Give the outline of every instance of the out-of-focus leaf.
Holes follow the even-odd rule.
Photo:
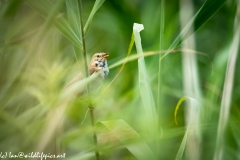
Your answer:
[[[2,45],[2,43],[6,43],[7,39],[6,41],[7,34],[10,29],[13,29],[9,26],[12,26],[13,21],[14,23],[14,18],[15,18],[18,12],[17,12],[18,10],[21,6],[23,2],[21,1],[23,0],[13,1],[15,0],[11,0],[7,3],[3,1],[0,1],[0,23],[5,25],[0,25],[0,45]]]
[[[71,130],[73,131],[68,131],[63,137],[62,139],[62,143],[65,147],[65,145],[69,145],[71,143],[77,140],[77,139],[85,134],[93,133],[92,132],[92,126],[88,125],[88,126],[75,129]]]
[[[5,12],[1,12],[3,15],[0,15],[0,19],[1,17],[2,16],[2,17],[13,18],[15,16],[19,8],[23,1],[24,0],[17,0],[19,1],[11,0],[10,0],[8,6],[5,8],[7,9],[3,11]],[[4,3],[2,2],[0,2],[0,3]]]
[[[234,35],[229,53],[227,68],[225,76],[223,91],[222,96],[220,112],[218,126],[217,139],[217,143],[215,151],[214,158],[216,160],[220,160],[224,159],[222,153],[224,149],[224,146],[223,141],[224,135],[230,115],[231,103],[232,95],[234,80],[235,76],[234,75],[236,67],[236,63],[237,57],[239,53],[239,44],[240,38],[239,40],[240,34],[240,4],[238,1],[238,7],[235,18],[236,29],[235,30]]]
[[[167,52],[169,53],[184,52],[188,53],[201,55],[207,58],[211,64],[212,65],[211,61],[208,55],[202,52],[197,51],[188,49],[177,49],[175,50],[168,50],[158,51],[148,52],[144,52],[143,55],[135,54],[127,57],[116,62],[108,67],[110,69],[112,69],[122,64],[130,62],[138,59],[143,56],[145,57],[152,56],[159,54],[162,54]]]
[[[149,80],[147,70],[145,64],[143,52],[141,43],[140,30],[141,32],[144,28],[142,24],[138,24],[134,23],[133,30],[134,35],[135,39],[135,43],[137,50],[137,54],[141,56],[143,56],[138,59],[139,80],[139,85],[141,96],[143,103],[147,124],[148,133],[152,136],[157,134],[157,118],[156,109]]]
[[[207,0],[200,9],[200,11],[198,12],[196,17],[194,21],[195,29],[196,30],[197,30],[211,18],[224,4],[227,0]]]
[[[80,20],[79,9],[79,5],[77,0],[66,0],[66,4],[68,17],[68,21],[72,28],[75,33],[79,39],[81,38],[81,34],[80,29],[81,29]]]
[[[189,134],[189,130],[194,129],[194,126],[196,126],[196,123],[198,119],[198,111],[197,113],[195,108],[194,110],[193,107],[198,109],[198,104],[196,100],[190,97],[182,97],[178,102],[176,107],[175,110],[175,114],[174,114],[176,125],[177,123],[176,119],[177,111],[182,102],[188,99],[190,100],[191,104],[191,111],[189,123],[183,139],[182,141],[179,149],[175,159],[178,160],[182,159],[183,154],[187,143],[187,137],[188,137],[190,133]],[[191,134],[193,134],[196,132],[191,132]],[[198,136],[197,134],[196,136]]]
[[[94,15],[100,7],[104,2],[106,0],[96,0],[92,10],[84,27],[84,34],[86,35],[89,29]]]
[[[98,74],[92,74],[90,77],[80,80],[65,88],[59,98],[58,102],[58,106],[49,112],[49,116],[47,118],[45,129],[45,130],[43,133],[37,146],[37,149],[41,151],[47,146],[47,144],[54,135],[55,131],[64,123],[65,117],[66,108],[67,108],[69,103],[75,98],[76,94],[84,88],[85,88],[88,83],[89,83],[97,77],[98,77]],[[54,114],[54,120],[52,117]]]
[[[189,126],[188,126],[185,134],[179,149],[177,154],[175,160],[181,160],[183,156],[184,151],[186,146],[189,129]]]
[[[175,107],[174,117],[176,125],[177,123],[177,118],[176,120],[177,112],[182,102],[184,101],[189,97],[182,97],[178,102],[176,108]]]
[[[104,121],[96,123],[98,124],[102,124],[110,130],[123,144],[136,158],[140,160],[144,160],[148,159],[155,160],[156,158],[155,156],[149,147],[146,143],[134,129],[130,126],[123,120],[119,119],[121,120],[111,121]]]
[[[171,45],[168,50],[171,50],[175,48],[179,45],[187,38],[192,34],[195,33],[190,31],[190,29],[194,24],[195,32],[211,18],[222,6],[227,0],[207,0],[194,16],[189,22],[186,26],[177,37]],[[162,58],[166,56],[169,52],[166,52]]]
[[[69,23],[74,31],[78,38],[79,40],[80,38],[82,42],[81,31],[81,26],[79,10],[79,4],[77,0],[66,0],[67,11],[68,15],[68,19]],[[75,56],[78,63],[78,59],[80,52],[81,54],[81,49],[77,47],[74,45]]]
[[[60,32],[76,46],[79,48],[81,48],[82,41],[80,40],[72,28],[69,24],[64,18],[61,14],[58,14],[55,18],[52,23]],[[26,0],[26,3],[32,8],[40,14],[43,18],[47,19],[49,15],[48,16],[50,10],[51,11],[53,7],[53,5],[50,1],[46,0],[42,1],[34,0]]]

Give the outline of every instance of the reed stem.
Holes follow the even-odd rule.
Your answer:
[[[164,21],[165,13],[165,0],[161,0],[161,7],[160,24],[160,38],[159,49],[160,51],[164,49],[164,23],[165,19]],[[158,65],[159,63],[158,72],[158,94],[157,101],[158,115],[160,112],[161,101],[161,97],[162,87],[161,89],[162,83],[162,64],[161,60],[162,58],[162,54],[159,54],[159,61]]]
[[[82,4],[81,0],[79,0],[79,9],[81,28],[82,45],[82,48],[84,60],[85,73],[86,77],[89,77],[88,65],[87,60],[86,46],[85,43],[85,36],[83,28],[82,13]],[[89,82],[87,85],[87,95],[89,95],[90,91]]]
[[[82,13],[82,4],[81,0],[79,0],[79,12],[80,16],[81,30],[82,42],[83,48],[82,46],[84,61],[85,71],[86,77],[89,77],[89,73],[88,69],[87,58],[86,48],[85,41],[85,36],[83,28]],[[96,160],[100,160],[99,152],[98,152],[97,148],[98,144],[97,137],[94,127],[95,127],[94,112],[94,108],[91,103],[90,101],[89,104],[88,108],[90,112],[91,123],[92,127],[92,132],[93,136],[94,144],[96,147],[95,154]],[[87,85],[87,95],[90,96],[90,91],[89,82]]]
[[[94,143],[97,148],[98,145],[97,136],[94,128],[95,124],[94,115],[94,107],[90,104],[88,108],[90,113],[91,122],[93,130],[92,131]],[[98,152],[96,148],[95,153],[96,160],[100,160],[99,152]]]

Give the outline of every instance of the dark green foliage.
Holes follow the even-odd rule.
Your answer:
[[[174,50],[181,47],[181,43],[191,35],[189,28],[193,26],[196,40],[196,51],[189,51],[190,54],[196,54],[199,73],[199,83],[203,96],[203,101],[199,103],[202,110],[200,124],[201,144],[200,159],[213,159],[215,151],[217,132],[221,102],[225,97],[222,95],[223,91],[229,51],[235,33],[234,22],[237,5],[235,1],[220,0],[194,1],[194,16],[185,28],[181,31],[179,21],[179,2],[174,0],[165,1],[165,27],[164,48],[170,50],[159,52],[160,26],[160,1],[156,0],[145,1],[141,0],[124,1],[114,0],[82,0],[82,20],[80,16],[79,0],[0,0],[0,142],[0,152],[23,152],[28,153],[36,151],[55,154],[66,153],[67,159],[95,159],[94,150],[99,150],[101,159],[145,159],[149,157],[157,159],[167,159],[184,158],[186,140],[185,102],[178,109],[177,119],[178,125],[174,123],[174,111],[178,101],[184,96],[183,85],[182,57],[181,50]],[[81,19],[83,24],[88,62],[93,54],[97,52],[106,52],[110,54],[108,61],[110,72],[97,96],[92,99],[95,107],[96,129],[99,145],[98,147],[94,146],[88,108],[89,97],[85,95],[76,98],[75,93],[93,79],[86,79],[67,90],[63,87],[78,73],[82,72],[85,76],[82,49]],[[231,107],[226,130],[223,135],[224,159],[239,159],[240,142],[239,137],[239,97],[240,91],[239,77],[239,55],[236,62],[231,102]],[[133,23],[139,23],[144,25],[144,30],[140,32],[140,37],[134,39],[139,45],[137,51],[133,45],[132,51],[128,50],[129,44],[133,44]],[[161,76],[162,86],[161,106],[157,106],[159,53],[163,55]],[[138,64],[137,53],[141,48],[146,58]],[[128,62],[124,59],[127,55],[132,60]],[[209,57],[203,56],[202,52]],[[154,109],[158,110],[156,115]],[[123,69],[119,71],[123,65]]]

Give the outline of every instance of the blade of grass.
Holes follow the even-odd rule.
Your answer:
[[[201,101],[200,92],[200,85],[198,79],[198,71],[197,66],[196,57],[194,54],[184,53],[183,51],[182,55],[182,59],[183,81],[183,85],[184,93],[185,95],[193,97],[199,101]],[[191,19],[192,16],[193,18],[193,8],[194,8],[192,0],[180,0],[180,21],[181,29],[183,30],[184,28]],[[186,158],[188,159],[192,159],[199,160],[200,158],[201,146],[198,139],[194,139],[198,136],[190,135],[188,139],[188,140],[186,148]],[[195,50],[195,35],[193,34],[194,30],[193,26],[191,26],[188,31],[192,36],[185,40],[182,44],[182,48],[188,48],[194,50]],[[189,122],[191,114],[191,109],[196,109],[198,108],[193,108],[187,107],[185,110],[185,124],[189,124]],[[196,127],[198,131],[200,128],[199,119],[196,123],[195,127]],[[187,105],[190,106],[189,102]]]
[[[234,81],[235,63],[236,65],[237,56],[239,48],[240,28],[240,3],[238,2],[235,20],[236,27],[233,39],[229,53],[228,62],[225,77],[224,86],[222,96],[222,97],[219,120],[218,124],[217,141],[216,147],[215,149],[214,160],[221,160],[223,159],[224,145],[223,143],[224,135],[229,118],[229,114],[231,105],[232,91]]]
[[[161,115],[161,111],[160,107],[161,107],[163,103],[162,100],[162,69],[162,54],[159,54],[158,67],[158,83],[157,104],[157,113],[159,117]],[[160,36],[159,51],[165,50],[164,49],[164,32],[165,12],[165,0],[161,0],[160,9],[161,9],[160,18]],[[158,121],[158,126],[157,130],[160,131],[160,118]],[[157,147],[160,148],[160,143],[158,140],[157,145]]]
[[[174,116],[175,118],[175,122],[177,125],[176,115],[177,117],[177,112],[182,102],[188,99],[189,99],[191,104],[191,108],[189,122],[188,126],[183,139],[182,141],[179,149],[175,159],[178,160],[182,159],[184,151],[186,147],[186,145],[188,141],[188,137],[190,136],[194,136],[198,137],[199,136],[195,126],[196,126],[197,121],[198,123],[199,111],[198,113],[199,106],[196,100],[193,98],[185,96],[186,97],[182,97],[178,102],[176,107],[175,108]]]
[[[189,98],[187,97],[182,97],[178,102],[175,108],[174,117],[176,125],[177,125],[177,117],[176,119],[177,115],[177,112],[182,102],[186,100],[187,99]]]
[[[211,68],[212,67],[212,63],[209,56],[206,54],[202,52],[197,51],[188,49],[175,49],[177,50],[173,50],[169,51],[170,50],[156,51],[144,52],[143,55],[135,54],[132,55],[120,60],[113,64],[109,66],[109,69],[112,69],[119,66],[119,65],[133,61],[138,59],[144,56],[145,57],[161,54],[163,54],[167,52],[171,53],[184,52],[188,53],[201,55],[207,58],[211,64]]]
[[[81,49],[82,47],[82,43],[81,39],[78,38],[76,34],[72,28],[63,16],[59,14],[60,15],[56,16],[52,22],[53,26],[54,26],[68,39],[76,46]],[[49,11],[54,7],[52,3],[48,0],[41,1],[35,0],[26,0],[25,2],[32,8],[37,12],[45,19],[47,19]]]
[[[104,2],[106,0],[96,0],[92,10],[91,11],[91,12],[86,23],[84,27],[84,34],[86,35],[89,29],[93,18],[98,9],[99,9]]]
[[[133,128],[127,124],[124,120],[120,119],[121,120],[111,121],[106,121],[98,122],[98,124],[102,124],[103,125],[111,131],[123,144],[137,159],[142,160],[150,159],[152,160],[156,160],[156,158],[155,156],[147,144]]]
[[[182,160],[182,159],[184,152],[187,142],[188,135],[189,129],[189,128],[188,126],[187,129],[185,133],[182,141],[177,154],[175,160]]]
[[[87,59],[87,55],[85,41],[85,35],[83,27],[83,23],[82,12],[82,1],[80,0],[79,3],[79,8],[80,20],[80,24],[81,28],[80,26],[81,31],[82,41],[83,42],[82,45],[82,51],[84,60],[84,64],[85,72],[86,77],[89,77],[89,73]],[[89,95],[90,91],[90,87],[91,86],[87,85],[87,95]],[[94,109],[91,109],[91,113],[93,110]]]
[[[80,39],[81,38],[81,34],[80,25],[81,27],[80,21],[79,8],[78,1],[76,0],[66,0],[66,10],[67,8],[68,21],[73,30],[78,38]]]
[[[203,5],[197,12],[184,28],[176,38],[172,44],[170,46],[168,50],[172,50],[178,46],[179,45],[192,34],[198,30],[202,26],[218,11],[227,0],[217,0],[219,1],[213,0],[207,0]],[[192,33],[190,29],[191,29],[194,24],[195,31],[193,32]],[[168,55],[169,52],[167,52],[161,57],[163,58],[167,55]]]
[[[138,24],[134,23],[133,30],[134,35],[135,39],[135,43],[137,51],[137,54],[141,56],[140,57],[138,60],[139,81],[139,85],[140,91],[145,113],[146,123],[147,133],[148,131],[149,136],[156,136],[157,134],[157,117],[156,108],[152,93],[146,67],[142,48],[141,41],[140,33],[144,28],[142,24]]]
[[[160,22],[160,40],[159,49],[160,51],[164,50],[164,30],[165,8],[165,0],[161,0],[161,4],[160,9],[161,7]],[[162,74],[161,69],[162,63],[161,59],[162,61],[162,54],[159,54],[158,71],[158,89],[157,104],[158,114],[160,115],[161,98],[162,97],[161,95],[162,93],[161,94],[162,87],[161,89],[162,85]]]
[[[207,86],[208,90],[207,89],[206,97],[208,97],[208,100],[204,102],[208,107],[206,107],[204,108],[206,117],[205,120],[209,122],[212,116],[214,111],[217,106],[220,106],[221,102],[219,102],[219,98],[221,97],[222,91],[221,89],[224,82],[225,72],[227,64],[228,56],[226,53],[227,53],[230,47],[231,43],[231,41],[224,46],[216,53],[216,58],[215,56],[213,64],[214,68],[214,71],[212,75],[211,76],[207,76],[208,78],[207,82],[208,82],[206,86]]]
[[[82,39],[81,34],[81,25],[80,18],[81,20],[80,16],[81,17],[79,13],[80,13],[78,1],[76,0],[66,0],[66,5],[68,16],[68,21],[74,32],[78,38],[78,39]],[[78,62],[79,67],[80,69],[80,65],[78,60],[81,52],[81,48],[78,47],[74,45],[74,49],[76,61]]]

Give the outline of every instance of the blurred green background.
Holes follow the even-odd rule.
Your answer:
[[[74,24],[79,24],[78,16],[81,9],[83,26],[85,25],[96,1],[92,0],[82,0],[82,7],[78,0],[0,0],[0,129],[0,152],[26,153],[35,152],[42,152],[55,154],[66,153],[66,159],[96,159],[94,154],[95,150],[99,151],[101,159],[127,160],[134,159],[145,159],[153,154],[156,159],[175,159],[179,152],[183,152],[185,147],[191,142],[191,135],[187,142],[182,141],[188,125],[186,120],[188,103],[184,102],[178,109],[177,117],[178,125],[174,123],[174,112],[178,102],[183,96],[195,97],[199,104],[199,122],[193,124],[199,128],[198,144],[196,143],[198,154],[193,158],[188,157],[191,150],[185,149],[182,159],[211,159],[218,153],[216,149],[219,119],[228,124],[221,133],[223,139],[220,143],[224,151],[220,159],[240,159],[240,117],[239,105],[240,101],[240,71],[239,56],[235,58],[236,64],[231,72],[234,76],[234,81],[227,82],[233,85],[230,95],[224,95],[225,79],[229,55],[234,51],[238,52],[238,46],[231,50],[234,35],[238,34],[239,6],[237,0],[220,1],[216,2],[199,0],[185,1],[178,1],[172,0],[166,1],[161,10],[162,1],[156,0],[134,0],[130,1],[106,0],[95,14],[85,38],[88,63],[93,54],[99,52],[105,52],[110,54],[108,61],[110,67],[126,57],[131,39],[134,23],[144,24],[144,30],[140,33],[143,52],[157,52],[161,50],[174,49],[179,50],[165,56],[161,61],[161,84],[159,88],[159,53],[145,58],[148,79],[155,105],[148,108],[156,111],[157,119],[148,120],[143,103],[146,99],[140,93],[138,60],[136,59],[126,64],[121,72],[112,83],[108,86],[120,70],[120,66],[112,68],[101,89],[95,96],[99,97],[93,104],[95,108],[94,112],[99,146],[95,146],[92,137],[92,131],[88,108],[88,103],[85,96],[76,97],[71,93],[64,94],[64,87],[70,79],[80,72],[84,73],[84,63],[82,50],[80,28],[75,28]],[[186,95],[184,87],[184,76],[183,52],[181,52],[181,44],[169,48],[182,30],[181,26],[180,11],[183,5],[189,6],[193,11],[193,15],[185,15],[192,17],[196,15],[210,18],[195,20],[192,26],[195,40],[195,47],[190,49],[204,53],[205,55],[190,53],[196,57],[195,62],[196,72],[198,76],[196,82],[202,98],[197,98],[193,95]],[[231,99],[229,114],[226,119],[219,117],[223,101],[227,97]],[[164,35],[162,48],[160,48],[160,34],[161,16],[164,12]],[[146,126],[159,128],[152,135],[148,133]],[[204,12],[198,12],[204,4],[209,2],[215,4],[205,8]],[[130,55],[135,55],[137,51],[134,45]],[[157,89],[161,88],[160,99]],[[151,124],[157,122],[157,127]],[[160,105],[156,102],[161,99]],[[183,143],[183,148],[179,147]]]

